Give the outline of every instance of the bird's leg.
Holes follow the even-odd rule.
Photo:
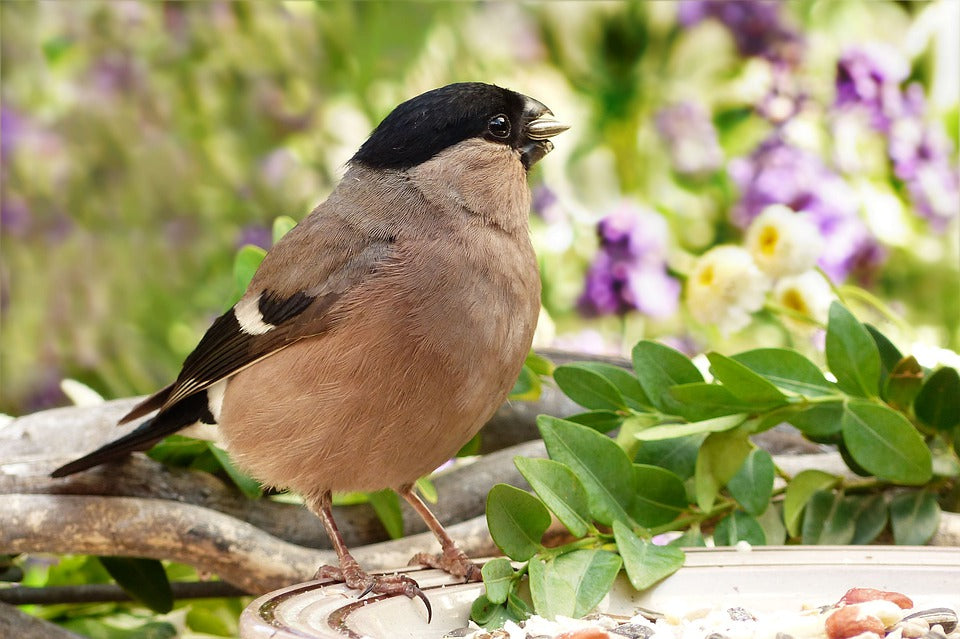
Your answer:
[[[437,519],[414,491],[412,485],[404,485],[398,492],[417,512],[426,523],[441,544],[442,552],[439,556],[427,553],[419,553],[411,559],[410,564],[422,564],[443,570],[452,575],[465,578],[466,581],[482,581],[481,568],[473,563],[462,550],[460,550]]]
[[[307,497],[307,503],[310,508],[321,520],[339,560],[339,567],[326,565],[319,567],[315,574],[314,579],[333,579],[343,582],[350,588],[361,590],[361,598],[370,593],[393,595],[402,594],[411,598],[416,597],[422,600],[428,612],[428,624],[432,616],[432,609],[429,601],[416,582],[406,575],[370,575],[363,570],[349,551],[335,522],[332,511],[332,496],[330,491],[324,491],[318,496]]]

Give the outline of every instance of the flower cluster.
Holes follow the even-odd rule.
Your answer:
[[[712,173],[720,167],[723,161],[723,153],[719,145],[717,132],[706,109],[700,102],[685,101],[668,106],[660,110],[656,116],[656,126],[661,137],[667,145],[673,167],[679,174],[696,176]]]
[[[633,309],[654,317],[668,317],[677,310],[680,288],[679,282],[667,273],[666,260],[669,232],[666,222],[660,215],[628,205],[624,205],[599,221],[597,226],[600,248],[586,274],[585,288],[578,302],[579,309],[586,317],[610,314],[624,314]]]
[[[840,175],[831,170],[814,154],[786,143],[780,135],[775,135],[762,143],[749,157],[733,159],[728,169],[742,196],[731,212],[733,223],[742,228],[748,226],[770,204],[783,204],[795,211],[804,211],[820,232],[822,244],[819,264],[834,281],[842,281],[852,274],[866,276],[882,262],[884,253],[858,215],[859,202],[856,194]]]
[[[960,182],[956,165],[951,161],[952,151],[950,142],[941,129],[926,121],[927,110],[922,88],[917,83],[901,88],[909,73],[909,65],[896,49],[888,45],[874,43],[849,48],[837,63],[835,108],[842,111],[851,110],[866,113],[872,128],[888,137],[888,154],[895,174],[905,185],[915,209],[937,228],[942,228],[960,212]]]
[[[735,332],[747,326],[753,313],[764,307],[770,294],[775,304],[815,322],[825,322],[832,294],[829,284],[814,268],[822,245],[819,232],[808,214],[799,214],[782,205],[773,205],[766,208],[747,228],[744,247],[729,245],[717,246],[700,256],[692,269],[686,284],[686,304],[691,314],[700,324],[716,326],[723,334]]]
[[[793,64],[800,58],[801,40],[799,33],[784,22],[780,13],[780,3],[761,0],[739,0],[735,2],[720,2],[712,0],[686,0],[680,4],[678,19],[683,26],[691,26],[707,18],[717,19],[731,32],[739,53],[744,56],[762,57],[774,62]]]

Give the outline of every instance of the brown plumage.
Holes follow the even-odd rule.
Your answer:
[[[425,597],[408,578],[372,578],[361,570],[344,546],[330,513],[330,491],[394,488],[413,505],[439,537],[444,554],[425,561],[471,579],[480,572],[456,547],[409,486],[448,459],[475,434],[508,395],[530,347],[539,308],[540,287],[536,261],[526,228],[530,201],[526,170],[552,148],[548,139],[564,129],[541,103],[504,89],[473,83],[443,87],[400,105],[361,148],[334,192],[269,252],[240,302],[216,321],[187,360],[177,381],[137,406],[125,420],[160,411],[131,434],[55,471],[54,476],[69,474],[143,448],[193,421],[217,423],[236,462],[264,484],[298,490],[321,518],[340,557],[340,568],[322,568],[319,574],[342,578],[353,588]]]

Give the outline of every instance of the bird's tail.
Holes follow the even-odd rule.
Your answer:
[[[188,397],[146,421],[129,433],[104,445],[90,453],[58,468],[51,473],[51,477],[57,478],[67,476],[107,462],[119,459],[134,451],[146,450],[165,437],[200,420],[206,421],[209,416],[206,390]]]

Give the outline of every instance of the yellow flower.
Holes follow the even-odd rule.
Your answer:
[[[726,334],[740,330],[749,324],[751,314],[763,307],[770,284],[769,279],[758,268],[750,254],[741,247],[725,245],[714,248],[699,257],[688,278],[686,285],[686,304],[694,318],[701,323],[716,325],[721,332]]]
[[[746,233],[745,245],[760,269],[774,278],[788,275],[799,274],[812,268],[820,254],[822,239],[818,230],[804,213],[796,213],[785,205],[771,205],[765,209],[751,224]]]
[[[779,280],[774,288],[772,297],[775,303],[817,321],[822,324],[826,324],[830,304],[834,296],[828,283],[820,273],[812,270],[796,275],[788,276]],[[789,318],[783,318],[793,325]]]

